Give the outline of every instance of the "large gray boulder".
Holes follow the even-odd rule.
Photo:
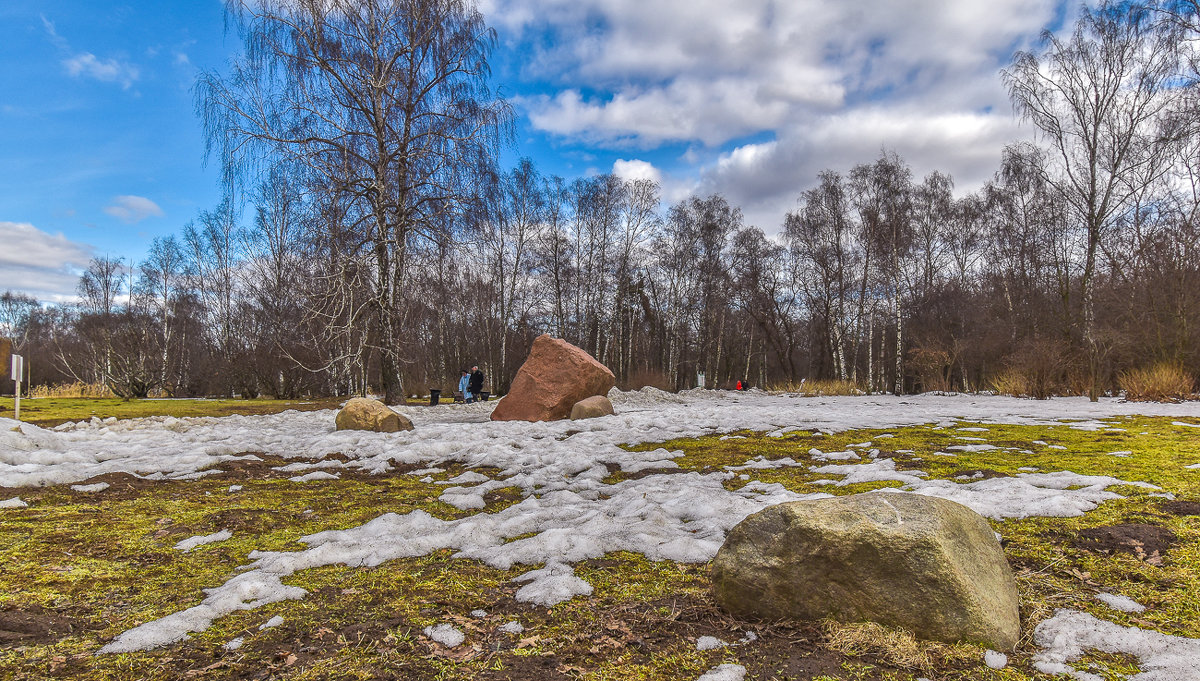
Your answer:
[[[828,617],[843,622],[871,621],[912,631],[921,638],[950,642],[969,641],[1001,650],[1012,649],[1018,641],[1020,625],[1015,579],[991,527],[984,518],[962,505],[942,499],[907,493],[875,492],[859,495],[781,504],[751,515],[733,528],[713,562],[712,575],[718,604],[736,616],[757,619],[819,619]]]
[[[336,430],[362,430],[386,433],[413,430],[413,424],[408,418],[394,411],[380,401],[364,398],[352,398],[335,417]]]

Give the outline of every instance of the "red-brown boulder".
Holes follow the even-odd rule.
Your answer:
[[[521,420],[534,422],[567,419],[575,404],[589,397],[606,394],[615,385],[615,377],[611,371],[583,350],[563,340],[544,334],[534,341],[528,358],[518,371],[507,394],[497,405],[491,416],[492,420],[501,421]]]

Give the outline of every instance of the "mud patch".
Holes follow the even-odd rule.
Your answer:
[[[51,644],[83,627],[78,625],[73,618],[47,610],[39,606],[22,609],[10,606],[0,609],[0,646],[15,644],[35,644],[40,645]]]
[[[1124,524],[1091,528],[1080,531],[1072,545],[1088,551],[1107,554],[1127,553],[1154,565],[1160,564],[1163,556],[1177,539],[1176,535],[1168,529],[1156,525],[1142,524]]]
[[[1194,501],[1177,500],[1159,504],[1159,508],[1163,511],[1178,516],[1200,516],[1200,502]]]

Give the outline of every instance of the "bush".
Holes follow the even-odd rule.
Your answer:
[[[1119,375],[1119,385],[1125,393],[1125,398],[1130,401],[1172,402],[1187,399],[1193,394],[1194,380],[1183,368],[1176,364],[1164,362],[1145,368],[1130,370]]]
[[[992,378],[990,382],[993,390],[997,393],[1020,397],[1032,397],[1036,399],[1044,399],[1058,395],[1086,394],[1086,381],[1079,365],[1079,359],[1067,343],[1044,339],[1032,339],[1023,343],[1015,353],[1008,358],[1006,370]]]

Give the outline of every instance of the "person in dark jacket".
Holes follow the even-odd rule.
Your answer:
[[[477,365],[473,365],[471,370],[468,388],[472,396],[471,401],[476,401],[482,391],[484,380],[484,375]]]

